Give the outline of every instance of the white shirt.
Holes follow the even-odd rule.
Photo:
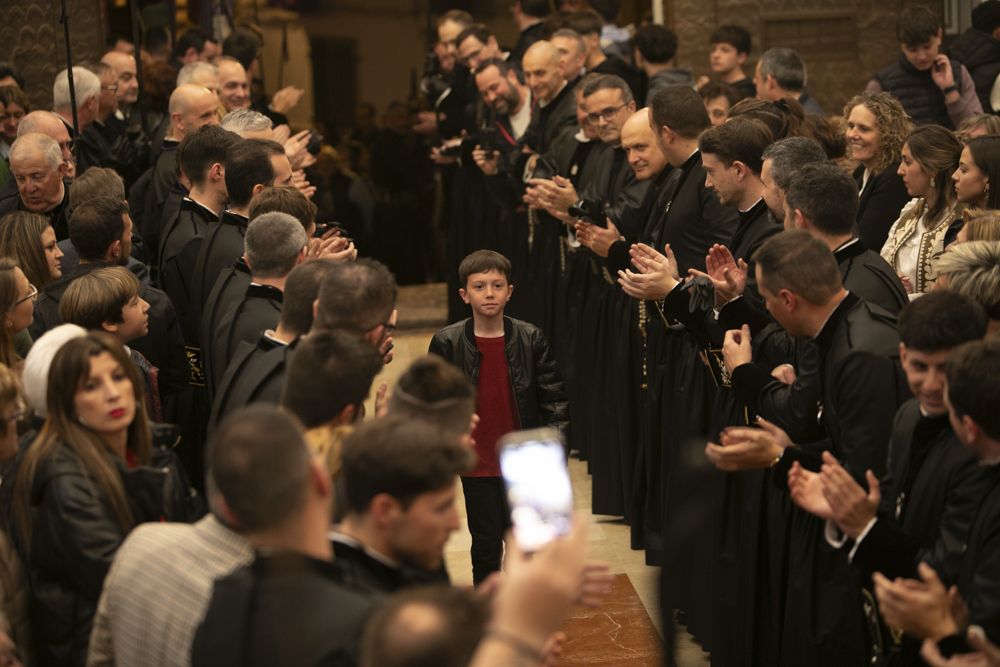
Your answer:
[[[525,96],[520,110],[509,115],[509,119],[514,135],[514,139],[520,140],[526,131],[531,120],[531,94],[529,90]]]
[[[928,212],[926,208],[918,220],[914,233],[909,236],[898,249],[896,255],[896,268],[898,273],[907,277],[914,287],[917,283],[916,277],[921,239],[927,230],[927,218]]]

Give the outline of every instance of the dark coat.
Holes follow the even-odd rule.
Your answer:
[[[894,162],[881,173],[872,175],[860,195],[856,219],[856,231],[865,247],[876,252],[880,251],[886,240],[890,229],[901,213],[903,207],[910,199],[906,188],[896,170],[898,163]],[[865,167],[858,167],[852,174],[860,190]]]
[[[524,54],[529,47],[536,42],[545,39],[545,26],[544,22],[540,21],[527,27],[519,33],[518,39],[514,47],[510,52],[508,61],[514,63],[520,66]]]
[[[194,283],[193,301],[196,312],[201,315],[206,301],[220,273],[234,265],[243,255],[245,250],[244,237],[249,220],[245,217],[227,210],[223,212],[218,225],[211,226],[204,236],[195,263],[193,283]]]
[[[117,550],[130,531],[119,523],[106,497],[85,471],[76,455],[66,447],[59,447],[37,470],[31,492],[30,506],[32,529],[30,547],[22,556],[32,591],[31,612],[37,665],[84,665],[92,622],[105,576]],[[155,448],[151,466],[128,469],[116,459],[135,524],[150,521],[191,521],[197,518],[193,496],[181,466],[169,449]]]
[[[254,344],[266,330],[275,328],[280,318],[283,296],[280,289],[269,286],[250,283],[241,300],[229,307],[220,320],[209,346],[208,364],[213,376],[213,386],[217,386],[237,347],[243,342]]]
[[[180,323],[171,301],[163,291],[140,282],[140,297],[149,303],[149,330],[146,335],[129,343],[130,347],[134,348],[159,369],[159,385],[162,396],[175,393],[186,387],[188,380],[188,364],[184,348],[184,339]],[[47,331],[63,323],[59,310],[59,303],[68,286],[78,278],[98,269],[113,265],[106,263],[86,263],[78,265],[74,271],[47,285],[40,293],[34,309],[34,319],[29,331],[34,341]]]
[[[524,429],[545,426],[556,428],[565,433],[568,426],[568,406],[561,379],[547,341],[541,330],[529,323],[504,316],[505,349],[512,394],[515,398],[519,425]],[[459,368],[473,384],[477,384],[481,355],[476,346],[473,320],[470,318],[446,327],[435,334],[429,346],[429,353],[436,354]]]
[[[160,285],[170,298],[180,318],[186,342],[190,345],[198,345],[199,320],[193,308],[193,292],[194,266],[201,240],[210,226],[217,223],[218,219],[210,210],[188,198],[184,198],[178,214],[163,231],[159,255]]]
[[[290,552],[259,554],[253,564],[216,581],[205,617],[195,635],[191,649],[192,667],[227,665],[271,667],[346,666],[355,664],[363,627],[371,609],[371,603],[364,597],[339,585],[333,563]]]
[[[51,210],[40,214],[48,219],[54,230],[58,241],[68,239],[69,197],[69,189],[72,182],[68,179],[63,179],[64,189],[64,196],[61,202]],[[24,205],[12,177],[10,182],[0,199],[0,217],[15,211],[29,211]]]
[[[575,86],[568,82],[552,101],[544,107],[538,106],[538,100],[532,99],[533,108],[532,113],[532,118],[523,138],[524,144],[530,147],[535,153],[546,153],[560,134],[567,133],[574,134],[578,127],[576,116]]]
[[[205,300],[201,320],[200,339],[205,365],[205,379],[210,397],[214,397],[215,387],[213,381],[211,350],[214,333],[229,309],[241,299],[250,283],[251,279],[249,268],[241,258],[231,267],[220,273]]]
[[[968,534],[962,549],[961,566],[956,577],[949,577],[948,583],[956,583],[969,609],[968,623],[982,626],[993,643],[1000,643],[1000,466],[990,465],[985,471],[986,487],[980,494],[981,500],[975,511]]]
[[[954,125],[948,111],[943,92],[934,81],[930,69],[920,71],[908,61],[901,52],[896,62],[876,72],[873,77],[879,84],[883,91],[890,93],[899,100],[904,109],[917,125],[936,124],[954,130]],[[956,86],[961,87],[962,81],[962,65],[953,59],[949,59]]]
[[[436,584],[450,584],[444,568],[437,572],[431,572],[404,565],[394,567],[369,555],[363,548],[334,536],[331,541],[334,551],[334,568],[337,574],[337,581],[348,588],[369,598],[379,598],[390,595],[398,591],[416,586]]]
[[[970,27],[952,42],[949,47],[950,55],[964,65],[969,72],[974,82],[983,110],[988,113],[993,110],[990,101],[990,96],[994,83],[1000,73],[1000,42],[988,33]]]
[[[208,429],[210,433],[229,412],[253,403],[279,404],[284,386],[285,375],[296,345],[295,341],[289,345],[281,345],[261,335],[256,344],[242,344],[237,349],[219,384],[216,388]]]
[[[607,55],[607,58],[587,73],[593,73],[618,76],[625,81],[634,95],[638,94],[638,89],[639,79],[638,72],[624,60],[616,55]]]

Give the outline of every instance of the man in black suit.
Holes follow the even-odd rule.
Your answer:
[[[562,75],[559,65],[559,52],[549,41],[540,41],[533,44],[526,52],[523,61],[523,70],[526,83],[531,90],[534,107],[531,120],[523,141],[534,153],[544,154],[560,134],[574,132],[576,128],[576,102],[573,92],[573,88]]]
[[[867,473],[868,491],[859,485],[828,452],[821,474],[800,470],[791,480],[792,498],[806,510],[828,520],[826,536],[830,545],[843,550],[854,567],[863,572],[863,586],[871,588],[870,577],[877,571],[889,577],[917,577],[917,564],[924,559],[945,573],[956,570],[966,534],[984,489],[984,470],[956,437],[949,423],[944,396],[947,359],[953,349],[966,342],[982,339],[986,332],[986,317],[981,307],[963,296],[944,290],[929,293],[911,304],[901,313],[899,325],[901,363],[914,398],[902,405],[895,417],[886,474],[880,482],[873,474]],[[904,664],[917,664],[918,643],[911,638],[900,646],[895,635],[883,632],[883,655],[902,649]],[[872,612],[869,627],[879,628],[878,618]]]
[[[68,211],[70,179],[66,178],[67,168],[58,143],[48,135],[35,132],[23,134],[12,144],[10,156],[10,167],[13,178],[0,199],[0,216],[16,211],[26,211],[42,215],[48,219],[59,241],[68,237]]]
[[[284,286],[291,271],[305,260],[308,241],[301,223],[288,214],[274,212],[260,215],[248,225],[245,240],[245,256],[251,272],[251,281],[240,300],[228,306],[226,314],[222,316],[205,352],[207,374],[211,379],[211,387],[220,381],[240,342],[253,343],[265,331],[274,327],[280,316]]]
[[[791,335],[813,337],[818,352],[820,401],[817,416],[830,442],[825,445],[856,480],[863,481],[869,468],[881,476],[885,469],[893,415],[908,395],[897,361],[899,340],[894,316],[844,289],[838,265],[827,244],[802,230],[783,232],[765,243],[755,255],[758,284],[769,314]],[[841,557],[815,547],[823,539],[821,533],[804,528],[791,536],[794,555],[790,557],[789,589],[783,610],[781,653],[791,657],[794,664],[857,664],[868,656],[859,580]],[[783,444],[765,430],[737,429],[722,435],[722,447],[710,445],[707,452],[719,468],[773,467],[778,478],[789,462],[800,459],[815,466],[816,451],[790,446],[786,436]]]
[[[268,187],[289,185],[292,173],[291,166],[281,145],[273,141],[258,139],[248,139],[234,147],[228,156],[225,168],[225,178],[228,203],[218,223],[209,226],[200,245],[194,268],[193,289],[193,308],[200,317],[206,299],[220,273],[234,264],[243,255],[245,230],[249,222],[249,209],[252,198]]]
[[[226,664],[239,654],[252,655],[254,664],[285,665],[355,664],[359,639],[371,607],[369,600],[338,583],[333,563],[333,550],[326,536],[330,525],[333,495],[329,472],[311,453],[295,420],[272,406],[258,406],[241,411],[226,421],[212,443],[208,459],[213,481],[226,500],[226,509],[257,552],[254,563],[216,581],[210,603],[191,647],[191,663],[196,666]]]
[[[343,443],[341,476],[346,514],[331,535],[340,581],[369,598],[377,598],[408,587],[442,580],[444,560],[443,549],[451,533],[461,527],[455,504],[456,480],[475,466],[474,452],[430,423],[390,415],[358,427]]]
[[[951,425],[958,438],[980,463],[985,481],[967,533],[957,547],[960,553],[953,571],[940,574],[926,564],[919,565],[920,580],[890,579],[880,573],[873,576],[880,609],[887,623],[917,637],[925,638],[925,656],[934,648],[946,655],[972,652],[966,641],[966,632],[970,626],[979,626],[994,644],[1000,641],[1000,547],[996,528],[1000,523],[1000,416],[996,407],[1000,402],[1000,341],[991,336],[983,341],[969,342],[951,353],[947,363],[946,401]],[[954,603],[954,596],[945,586],[956,586],[966,606],[966,614],[959,613]],[[936,641],[937,647],[928,645]]]

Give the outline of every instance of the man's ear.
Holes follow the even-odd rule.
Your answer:
[[[633,100],[629,102],[626,106],[629,110],[630,112],[634,113],[636,110],[636,103],[634,99]]]
[[[118,332],[119,328],[119,324],[110,322],[103,322],[101,325],[102,330],[109,333],[114,334]]]
[[[794,229],[805,229],[807,224],[803,214],[800,209],[793,209]]]
[[[746,164],[740,161],[734,161],[732,165],[734,169],[736,174],[737,180],[743,180],[747,176],[750,171]]]
[[[791,312],[797,307],[797,298],[794,293],[787,289],[780,289],[778,295],[782,301],[787,311]]]
[[[330,496],[332,492],[332,482],[330,474],[322,460],[317,457],[312,457],[310,461],[310,484],[319,497],[324,498]]]
[[[369,505],[369,513],[378,525],[386,525],[395,521],[402,513],[402,507],[398,500],[386,493],[380,493],[373,498]]]
[[[332,425],[337,426],[353,424],[357,419],[360,413],[360,411],[356,405],[346,405],[330,422]]]
[[[254,184],[251,194],[251,198],[256,196],[267,187],[263,184]]]
[[[107,253],[107,257],[110,259],[117,259],[121,256],[122,252],[122,243],[119,238],[110,244]]]
[[[224,165],[220,163],[215,163],[210,167],[209,174],[209,178],[219,181],[224,181],[224,173],[225,175]]]
[[[317,319],[319,310],[319,300],[318,298],[314,300],[312,309],[314,321]]]

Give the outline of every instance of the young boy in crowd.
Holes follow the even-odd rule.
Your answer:
[[[150,417],[154,421],[162,419],[157,369],[138,351],[127,347],[127,343],[147,335],[149,326],[149,303],[141,298],[139,281],[132,272],[122,266],[97,269],[74,280],[66,290],[59,303],[59,313],[64,322],[78,325],[88,330],[104,332],[114,337],[122,344],[145,379],[147,403]]]
[[[738,93],[738,99],[756,96],[756,88],[752,79],[747,77],[742,68],[748,59],[752,44],[751,35],[745,28],[733,25],[725,25],[716,29],[710,37],[711,50],[709,60],[713,80],[730,86]],[[699,88],[710,81],[709,77],[702,76],[697,83]]]
[[[943,31],[940,19],[929,7],[919,5],[903,9],[897,21],[897,37],[900,43],[901,53],[897,61],[877,72],[865,89],[871,93],[888,92],[898,99],[916,125],[935,124],[954,129],[971,116],[982,113],[982,106],[977,95],[974,82],[965,66],[941,53]]]
[[[471,551],[474,583],[478,584],[500,567],[502,559],[502,539],[510,524],[509,511],[499,468],[497,442],[505,434],[514,430],[547,426],[566,432],[568,406],[553,355],[542,331],[532,324],[504,316],[504,309],[515,288],[510,284],[511,262],[500,253],[480,249],[466,257],[459,266],[460,296],[472,308],[472,317],[443,328],[431,340],[429,352],[442,357],[463,371],[477,389],[476,406],[479,421],[473,432],[478,462],[475,470],[461,478],[472,542]]]

